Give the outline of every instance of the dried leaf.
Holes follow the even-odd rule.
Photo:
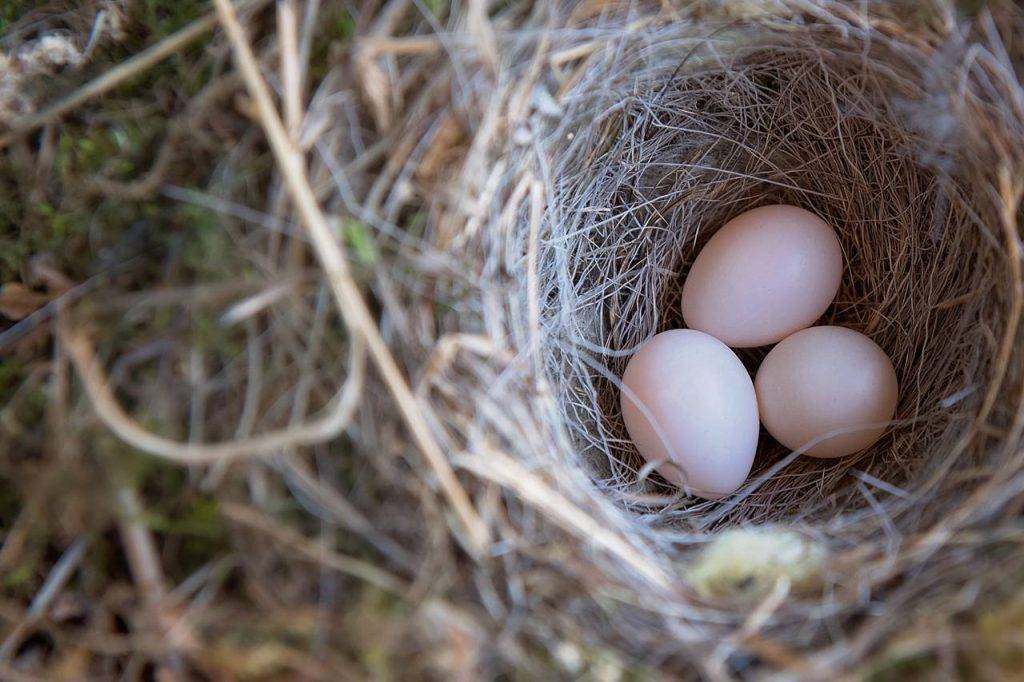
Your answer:
[[[0,313],[13,320],[21,320],[47,303],[49,299],[46,295],[32,291],[20,283],[13,282],[0,286]]]

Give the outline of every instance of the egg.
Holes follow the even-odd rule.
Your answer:
[[[732,350],[710,335],[694,330],[672,330],[655,335],[630,358],[622,380],[621,406],[627,432],[642,456],[652,462],[661,462],[656,469],[670,482],[687,488],[694,494],[709,499],[716,499],[735,491],[749,475],[756,450],[759,430],[757,405],[752,381],[746,369]]]
[[[730,220],[713,235],[695,259],[685,280],[682,295],[682,313],[688,327],[708,333],[734,348],[750,348],[774,343],[814,323],[825,311],[835,297],[841,281],[842,251],[834,230],[820,218],[801,208],[785,205],[772,205],[752,209]]]
[[[881,437],[895,412],[898,398],[898,383],[893,364],[882,349],[868,337],[851,329],[835,326],[818,326],[799,331],[783,340],[768,353],[757,371],[755,385],[761,420],[768,432],[783,445],[794,450],[826,437],[809,448],[805,454],[821,458],[841,457],[863,450]]]

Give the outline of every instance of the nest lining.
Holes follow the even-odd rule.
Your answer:
[[[547,368],[562,392],[566,417],[584,456],[602,477],[602,484],[643,511],[659,511],[667,522],[701,531],[744,522],[814,523],[834,531],[880,524],[879,508],[904,531],[935,520],[971,490],[969,472],[997,465],[984,437],[969,436],[993,378],[1006,372],[996,359],[1007,322],[1009,276],[999,206],[984,189],[988,170],[973,166],[991,155],[950,121],[961,114],[952,98],[936,109],[944,85],[933,57],[843,41],[811,43],[781,34],[759,37],[754,47],[693,48],[684,58],[671,37],[619,54],[572,93],[570,110],[556,132],[547,249],[541,268],[547,332],[561,343]],[[629,355],[653,333],[683,327],[678,296],[688,266],[715,229],[740,212],[772,202],[800,205],[825,218],[837,230],[845,256],[841,291],[820,323],[844,325],[865,332],[893,358],[902,389],[893,429],[861,455],[833,460],[787,457],[786,450],[763,435],[749,485],[724,504],[683,499],[653,506],[641,494],[665,489],[656,473],[649,477],[622,426],[617,384]],[[752,371],[768,349],[740,352]]]

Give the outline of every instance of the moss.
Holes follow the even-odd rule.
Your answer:
[[[135,18],[139,21],[157,36],[167,35],[182,28],[189,23],[206,14],[211,10],[209,2],[205,0],[145,0],[140,3],[135,3],[137,14]]]
[[[174,544],[173,562],[169,562],[179,577],[183,577],[204,565],[230,552],[231,548],[230,538],[216,500],[206,495],[192,493],[182,496],[181,504],[160,511],[147,513],[146,524],[161,537],[164,545]]]
[[[171,578],[181,579],[200,567],[232,551],[230,538],[216,499],[210,495],[194,489],[188,469],[171,462],[136,451],[106,435],[100,443],[113,485],[126,485],[137,491],[143,508],[142,523],[154,533],[158,544],[173,555],[164,564]]]
[[[347,624],[361,634],[354,639],[359,643],[351,652],[373,679],[395,679],[396,673],[389,649],[386,644],[375,645],[383,638],[373,637],[362,638],[362,634],[378,631],[386,631],[390,623],[407,622],[411,616],[406,604],[393,595],[369,586],[360,590],[358,598],[346,619]]]
[[[34,579],[37,575],[38,559],[38,555],[26,553],[25,559],[4,572],[2,580],[0,583],[5,590],[13,594],[29,593],[32,591],[28,587],[34,583]]]
[[[129,16],[129,26],[131,30],[126,40],[108,53],[108,59],[119,62],[181,29],[213,10],[208,0],[146,0],[140,3],[133,3]],[[129,87],[122,91],[123,96],[136,97],[169,90],[187,96],[195,95],[213,74],[214,64],[204,58],[204,41],[198,41],[171,56],[131,81]]]
[[[322,79],[335,64],[336,60],[332,59],[332,51],[349,42],[356,32],[356,20],[351,10],[341,4],[323,4],[320,11],[320,24],[324,29],[314,37],[311,53],[310,63],[310,74],[315,82]]]
[[[5,436],[17,438],[27,436],[34,442],[38,442],[38,426],[43,420],[47,402],[47,397],[44,387],[38,380],[39,374],[35,375],[36,379],[26,384],[32,375],[30,366],[13,357],[0,362],[0,431],[6,430]]]
[[[99,176],[127,180],[147,172],[167,132],[168,122],[191,95],[200,90],[212,77],[214,66],[199,44],[157,65],[134,80],[66,117],[60,126],[51,173],[39,176],[37,167],[8,151],[0,152],[0,282],[16,279],[27,257],[45,252],[57,257],[56,267],[77,280],[92,275],[96,249],[119,244],[125,234],[137,230],[140,224],[157,216],[159,230],[167,232],[167,215],[174,215],[175,203],[157,198],[135,201],[115,196],[94,196],[85,191],[84,181]],[[205,1],[191,0],[180,2],[150,0],[134,4],[125,39],[117,44],[106,40],[91,63],[81,70],[67,72],[34,84],[39,102],[51,101],[103,72],[210,10]],[[180,184],[202,183],[213,164],[192,163],[176,167],[168,180]],[[88,115],[95,110],[146,112],[129,116],[115,114],[96,119]],[[25,178],[36,179],[31,187],[26,186]]]
[[[865,672],[863,678],[865,682],[900,682],[904,680],[925,679],[933,679],[934,675],[939,672],[937,660],[932,652],[910,651],[906,652],[892,651],[881,659],[875,665]]]
[[[969,662],[975,667],[981,667],[977,664],[985,664],[1007,673],[1024,669],[1024,593],[1010,597],[1000,605],[983,613],[978,617],[975,627],[978,645],[967,652]],[[1019,575],[1016,584],[1021,584]]]
[[[341,7],[329,23],[329,30],[326,36],[327,42],[346,42],[354,36],[356,27],[355,19],[351,12],[348,8]]]
[[[207,276],[204,281],[219,281],[225,277],[227,269],[225,259],[233,251],[231,241],[218,217],[206,209],[192,205],[181,205],[175,210],[187,237],[184,242],[182,256],[182,263],[197,276]]]
[[[98,173],[117,178],[129,177],[143,168],[143,164],[151,155],[167,123],[162,118],[145,117],[111,123],[104,127],[80,131],[70,128],[62,130],[55,159],[55,168],[62,178],[67,180],[75,176],[86,177]]]
[[[446,14],[447,14],[450,8],[450,0],[425,0],[425,4],[427,8],[435,18],[441,18]]]
[[[11,184],[3,181],[4,172],[0,171],[0,282],[8,282],[16,277],[20,266],[24,258],[31,253],[31,234],[22,235],[20,227],[25,210],[24,204]]]
[[[224,531],[218,505],[215,499],[202,495],[193,495],[187,508],[175,514],[148,513],[145,519],[146,525],[152,529],[162,533],[192,536],[205,539],[217,539],[223,537]]]
[[[193,315],[190,342],[191,346],[225,360],[236,357],[245,351],[245,333],[239,326],[224,326],[219,319],[209,314],[199,313]]]
[[[0,163],[0,282],[17,279],[27,257],[45,252],[56,258],[57,268],[78,281],[110,266],[95,257],[105,251],[114,259],[123,260],[144,252],[156,259],[177,244],[184,244],[185,273],[209,280],[222,279],[225,268],[234,265],[227,257],[235,251],[218,216],[207,209],[171,201],[158,196],[133,201],[115,195],[97,196],[83,192],[82,180],[100,175],[126,181],[146,173],[166,132],[166,119],[159,115],[94,128],[71,123],[62,128],[57,144],[52,176],[46,179],[43,199],[25,202],[17,178],[32,175],[32,169]],[[192,162],[175,167],[167,180],[177,185],[201,184],[212,166]]]
[[[795,592],[811,592],[819,586],[827,552],[824,546],[791,530],[765,526],[729,530],[716,536],[701,553],[688,572],[689,581],[701,595],[707,597],[726,597],[741,600],[756,600],[769,593],[779,579],[787,579]]]
[[[964,17],[971,18],[976,16],[990,4],[990,0],[957,0],[956,5],[957,8]]]
[[[369,266],[375,264],[377,259],[376,245],[367,225],[359,220],[349,219],[344,222],[343,235],[347,246],[351,251],[358,263]]]
[[[26,377],[28,372],[28,366],[22,361],[16,358],[9,358],[0,363],[0,402],[7,403],[11,394],[15,390],[20,386]]]
[[[5,568],[0,574],[0,592],[11,598],[31,598],[38,589],[38,585],[45,571],[44,563],[47,541],[47,533],[46,529],[38,527],[29,528],[28,534],[14,564]]]
[[[94,194],[85,183],[98,175],[128,182],[149,170],[172,121],[213,77],[230,68],[230,61],[213,59],[203,39],[120,86],[64,115],[54,130],[52,165],[39,164],[42,133],[26,138],[23,146],[0,151],[0,282],[19,280],[30,257],[49,253],[55,268],[78,282],[99,274],[100,287],[76,303],[74,315],[93,324],[99,354],[107,361],[114,355],[107,344],[114,337],[123,345],[162,330],[181,331],[180,311],[162,307],[128,316],[106,304],[108,291],[144,292],[156,282],[165,285],[214,282],[246,275],[246,267],[221,215],[206,208],[167,199],[156,193],[142,200]],[[81,450],[73,459],[45,461],[37,428],[47,397],[41,386],[24,386],[36,368],[31,361],[0,360],[0,399],[24,434],[3,433],[2,447],[15,443],[0,470],[0,528],[8,528],[21,513],[28,494],[10,483],[35,473],[28,463],[43,462],[60,482],[39,499],[59,499],[32,528],[29,546],[0,576],[0,591],[12,599],[31,600],[67,537],[84,532],[94,539],[76,579],[101,591],[111,582],[132,581],[116,524],[116,485],[125,483],[138,492],[143,511],[141,521],[152,531],[169,584],[177,583],[198,568],[233,553],[233,544],[214,495],[198,490],[189,469],[134,450],[99,427],[74,435]],[[130,4],[124,40],[101,42],[90,64],[33,84],[41,104],[54,101],[211,10],[208,0],[143,0]],[[215,313],[196,312],[189,318],[191,341],[220,360],[244,352],[244,329],[223,327]],[[325,4],[311,68],[327,70],[338,62],[328,56],[355,33],[354,9]],[[215,150],[182,148],[163,181],[185,187],[206,187],[218,162]],[[264,645],[244,652],[254,654],[278,643],[306,651],[313,635],[291,624],[285,630],[262,623],[244,623]],[[266,186],[273,158],[266,152],[254,158],[225,191],[257,196]],[[358,222],[344,229],[354,257],[370,265],[375,257],[372,233]],[[218,126],[203,140],[233,146],[242,127],[229,105],[218,112]],[[178,437],[153,409],[128,404],[135,418],[155,431]],[[30,2],[0,2],[0,30],[39,4]],[[279,507],[282,516],[299,527],[312,521],[296,500],[282,496]],[[398,609],[386,594],[364,609],[365,615]],[[89,418],[76,386],[73,408],[77,424]],[[18,390],[17,406],[6,399]],[[132,269],[114,270],[129,262]],[[353,538],[354,555],[361,545]],[[26,420],[27,410],[39,412]]]

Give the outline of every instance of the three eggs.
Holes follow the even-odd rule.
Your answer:
[[[863,450],[880,438],[895,412],[899,389],[893,365],[882,349],[861,333],[838,326],[812,326],[836,297],[842,278],[842,249],[832,228],[812,213],[794,206],[779,205],[756,208],[729,221],[713,235],[690,268],[682,293],[682,314],[689,329],[670,330],[653,336],[630,360],[622,379],[621,405],[627,431],[639,451],[668,480],[710,500],[735,492],[748,477],[756,453],[760,422],[780,444],[813,457],[839,457]],[[754,382],[732,348],[752,348],[776,343],[759,366]]]

